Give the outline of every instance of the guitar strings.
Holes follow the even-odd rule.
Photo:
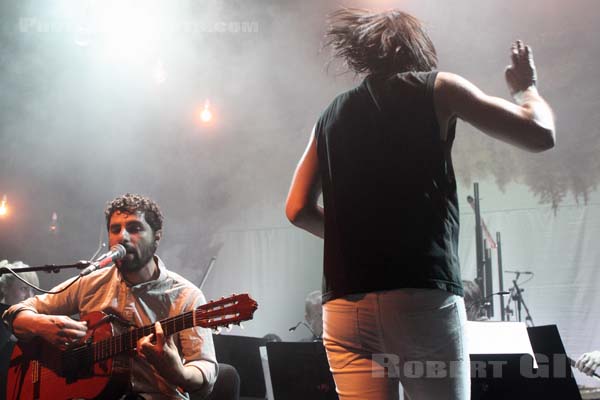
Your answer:
[[[147,325],[149,326],[140,327],[128,332],[92,343],[91,346],[84,345],[75,349],[67,350],[68,354],[66,358],[72,358],[78,361],[90,357],[93,362],[92,365],[96,362],[109,358],[111,354],[115,355],[123,351],[128,347],[135,349],[133,343],[138,341],[142,336],[147,336],[146,331],[150,334],[155,334],[154,325]],[[193,322],[193,312],[201,313],[202,310],[194,310],[159,322],[165,327],[165,331],[176,330],[178,324],[183,323],[183,327],[189,326],[187,329],[194,327]],[[46,377],[50,375],[56,376],[56,373],[49,368],[43,367],[40,376]],[[138,338],[139,334],[143,335]]]
[[[93,362],[91,368],[97,362],[110,358],[109,354],[114,348],[115,354],[111,355],[113,356],[125,350],[123,349],[117,350],[119,340],[122,348],[123,340],[118,339],[129,336],[128,342],[131,349],[136,348],[132,345],[133,341],[133,332],[141,333],[144,334],[146,330],[150,330],[149,334],[155,334],[155,330],[153,325],[148,325],[143,327],[139,327],[125,333],[95,342],[89,346],[85,345],[68,351],[69,351],[69,357],[74,357],[79,360],[83,356],[87,356],[91,354]],[[177,330],[177,323],[183,323],[184,328],[187,321],[191,325],[180,330],[193,328],[198,325],[194,325],[194,315],[197,320],[207,319],[202,314],[211,314],[218,305],[211,303],[207,303],[211,306],[212,310],[207,310],[200,308],[169,318],[159,321],[165,327],[165,331]],[[46,377],[51,376],[55,379],[63,379],[50,369],[42,366],[40,377]],[[227,303],[220,305],[219,312],[233,307]],[[223,317],[222,312],[219,316]]]
[[[65,359],[73,358],[78,363],[84,359],[91,356],[92,363],[89,367],[93,367],[96,362],[109,358],[114,348],[115,355],[123,350],[117,351],[119,338],[128,336],[131,339],[139,333],[143,335],[148,329],[150,333],[154,333],[154,326],[148,325],[149,326],[140,327],[128,332],[92,343],[90,346],[85,345],[71,350],[66,349]],[[171,326],[176,327],[177,322],[181,322],[185,323],[187,318],[193,327],[193,312],[188,312],[183,314],[161,321],[161,325],[165,325],[166,330],[170,330]],[[54,379],[64,379],[57,375],[57,373],[49,368],[42,366],[39,376],[47,380],[50,376]],[[131,344],[133,340],[126,340]],[[133,335],[134,331],[137,334]]]
[[[123,351],[128,347],[134,350],[133,342],[139,340],[141,337],[156,333],[153,325],[149,325],[134,329],[128,332],[94,343],[94,359],[97,351],[101,355],[109,355],[113,352],[119,352]],[[194,312],[197,320],[207,318],[202,316],[211,312],[200,308],[177,316],[160,321],[161,325],[163,325],[167,335],[169,336],[179,331],[194,327]],[[86,347],[73,350],[86,351]],[[177,329],[178,325],[182,325],[182,329]],[[223,308],[225,309],[230,308],[230,306]],[[139,333],[143,336],[138,337]],[[168,332],[175,331],[172,333]]]

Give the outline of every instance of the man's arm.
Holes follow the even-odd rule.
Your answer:
[[[156,335],[149,335],[139,340],[137,346],[138,355],[147,360],[165,380],[188,392],[195,392],[199,399],[207,396],[211,391],[217,378],[218,370],[218,364],[216,359],[211,330],[206,328],[198,327],[183,330],[174,336],[166,337],[159,322],[155,322]],[[200,290],[191,286],[189,290],[179,296],[180,300],[187,301],[194,298],[194,302],[186,305],[180,310],[177,305],[178,312],[195,310],[206,303],[206,299]]]
[[[506,68],[505,78],[510,92],[516,104],[497,97],[489,96],[467,80],[457,75],[440,72],[436,78],[434,96],[438,118],[450,118],[457,117],[471,124],[485,133],[495,138],[532,152],[540,152],[552,148],[555,144],[555,125],[554,118],[551,108],[539,94],[536,87],[536,73],[532,53],[529,46],[524,46],[522,42],[518,41],[512,47],[512,64]]]
[[[313,234],[321,238],[324,237],[324,209],[318,205],[318,199],[322,191],[319,169],[318,156],[316,146],[315,129],[313,128],[309,143],[298,165],[294,174],[286,202],[286,215],[292,224]]]
[[[39,314],[29,309],[24,309],[16,315],[12,321],[13,332],[17,338],[26,341],[38,336],[57,346],[63,346],[75,342],[84,337],[87,331],[87,323],[73,320],[67,316]]]
[[[79,312],[75,299],[75,294],[79,282],[59,294],[46,294],[34,297],[12,306],[4,313],[3,318],[17,338],[26,341],[38,336],[53,344],[60,346],[76,341],[85,336],[87,329],[86,323],[74,320],[68,317]],[[58,291],[71,282],[67,281],[54,288],[52,291]]]
[[[205,383],[205,378],[201,370],[193,365],[185,365],[174,342],[173,336],[165,337],[161,324],[157,321],[155,324],[155,329],[156,335],[152,334],[144,337],[139,340],[137,346],[138,355],[150,362],[161,376],[171,383],[181,388],[188,393],[202,389]]]

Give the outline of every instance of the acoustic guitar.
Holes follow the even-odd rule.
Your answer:
[[[93,312],[82,318],[88,325],[88,332],[81,342],[66,349],[61,349],[40,338],[27,342],[18,342],[13,351],[8,371],[6,399],[11,400],[106,399],[116,399],[129,387],[129,376],[114,365],[115,357],[128,352],[133,353],[140,338],[155,333],[154,325],[132,328],[121,334],[115,334],[117,326],[112,323],[120,319],[100,312]],[[214,329],[252,319],[258,304],[247,294],[239,294],[208,303],[186,313],[160,321],[166,337],[183,330],[198,326]]]

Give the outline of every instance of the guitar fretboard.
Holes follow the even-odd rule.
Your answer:
[[[155,329],[154,325],[151,325],[133,329],[125,333],[106,339],[96,342],[91,345],[93,354],[94,363],[100,361],[108,359],[120,353],[135,349],[139,339],[150,334],[155,334]],[[167,337],[178,332],[195,326],[194,313],[201,313],[201,310],[194,310],[177,316],[165,319],[160,321],[165,337]]]
[[[198,326],[209,328],[215,328],[223,326],[229,326],[234,323],[238,324],[242,321],[252,319],[253,314],[257,307],[257,303],[246,294],[235,295],[205,304],[191,311],[169,318],[160,321],[165,338],[183,330]],[[124,333],[105,339],[90,343],[80,347],[69,350],[63,353],[63,362],[72,365],[88,365],[109,359],[120,353],[135,349],[140,338],[156,333],[153,325],[132,329]]]

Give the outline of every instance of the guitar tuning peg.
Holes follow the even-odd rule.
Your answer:
[[[222,328],[221,327],[217,327],[213,329],[214,334],[218,335],[221,334],[222,330]]]
[[[226,326],[227,332],[231,332],[232,328],[232,324],[229,324]]]
[[[240,329],[244,330],[244,327],[241,322],[239,324],[238,322],[238,326],[240,327]]]
[[[233,294],[230,296],[234,297],[238,295],[236,293],[231,293]]]

